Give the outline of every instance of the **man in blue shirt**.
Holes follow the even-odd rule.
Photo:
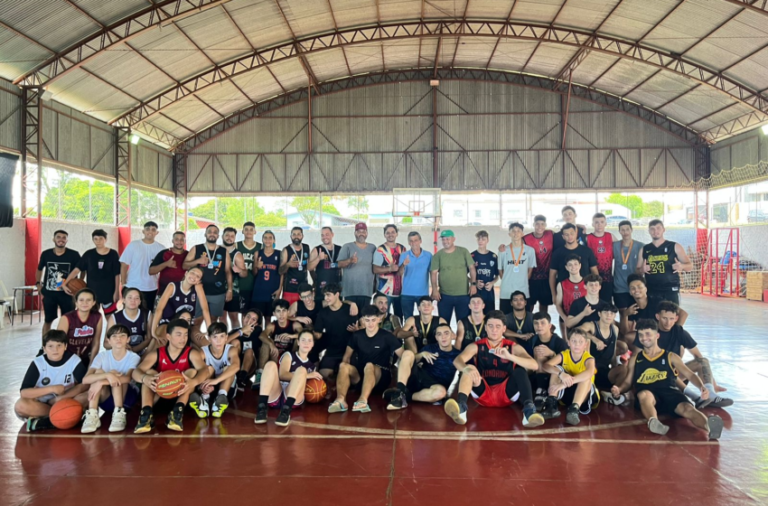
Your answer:
[[[400,256],[399,262],[400,266],[399,273],[402,277],[401,305],[404,319],[414,315],[414,306],[417,305],[420,297],[429,295],[429,271],[433,254],[421,248],[422,238],[418,232],[413,231],[408,234],[408,242],[411,249]]]

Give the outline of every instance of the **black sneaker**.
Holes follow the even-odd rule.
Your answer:
[[[267,423],[268,406],[265,404],[259,404],[257,408],[257,413],[253,423],[257,424],[262,424]]]
[[[49,417],[39,417],[37,418],[28,418],[26,424],[27,431],[31,432],[51,429],[55,428],[51,422]]]
[[[171,411],[168,416],[167,422],[166,424],[168,429],[180,432],[184,431],[183,430],[183,407],[177,404]]]
[[[392,396],[390,401],[387,407],[387,410],[399,410],[404,408],[408,405],[405,393],[399,391],[397,395]]]
[[[145,433],[151,431],[154,427],[154,421],[152,409],[148,407],[142,409],[139,420],[135,429],[133,433]]]
[[[577,425],[580,423],[579,408],[577,404],[572,404],[567,411],[566,418],[566,422],[571,425]]]
[[[291,407],[284,405],[281,409],[275,423],[279,426],[286,427],[290,424],[290,420],[292,409]]]
[[[558,408],[558,403],[556,398],[550,396],[546,398],[544,404],[544,408],[542,414],[545,420],[557,418],[561,415],[561,413]]]

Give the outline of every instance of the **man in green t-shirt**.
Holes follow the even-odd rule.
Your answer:
[[[253,222],[246,222],[243,226],[243,232],[244,240],[237,242],[236,249],[242,254],[248,275],[239,279],[240,312],[245,315],[251,307],[251,301],[254,282],[253,265],[255,253],[262,249],[262,244],[254,240],[256,228]]]
[[[431,262],[431,298],[438,301],[438,315],[449,323],[455,311],[456,322],[469,315],[469,297],[477,292],[476,285],[476,270],[473,258],[467,249],[456,245],[454,231],[446,229],[441,232],[440,236],[443,248],[434,255]]]

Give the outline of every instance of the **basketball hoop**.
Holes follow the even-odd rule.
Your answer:
[[[414,218],[415,217],[419,217],[421,215],[421,211],[413,211]]]

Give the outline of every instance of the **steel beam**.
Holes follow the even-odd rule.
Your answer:
[[[187,164],[188,158],[186,154],[175,154],[173,162],[173,180],[175,208],[174,219],[175,230],[178,230],[186,232],[188,227],[188,208],[187,185]]]
[[[43,118],[42,87],[22,87],[22,116],[20,137],[22,141],[21,158],[21,180],[22,184],[21,199],[21,214],[23,218],[27,218],[34,214],[38,221],[38,231],[40,230],[42,215],[41,188],[42,184],[43,134]],[[34,188],[36,198],[33,202],[29,202],[28,195],[29,191]],[[30,168],[32,163],[36,165],[35,169]]]
[[[131,132],[129,128],[116,128],[115,133],[116,159],[115,186],[115,225],[118,227],[131,227],[131,208],[132,166],[132,147],[130,142]]]

